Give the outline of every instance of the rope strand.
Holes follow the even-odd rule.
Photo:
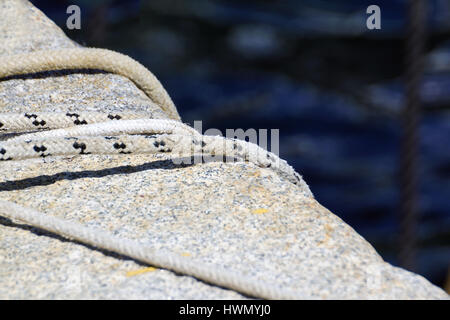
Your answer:
[[[216,265],[208,264],[203,261],[197,261],[193,259],[181,256],[165,251],[156,251],[152,248],[135,241],[114,236],[101,230],[47,215],[13,203],[0,200],[0,214],[12,219],[17,219],[34,226],[66,237],[75,240],[124,255],[149,264],[150,265],[174,271],[183,274],[193,276],[209,283],[231,289],[250,296],[266,299],[305,299],[304,295],[300,292],[295,291],[277,286],[267,284],[263,281],[252,279],[238,273],[224,269]]]
[[[73,126],[83,125],[116,120],[128,120],[135,119],[152,118],[152,115],[148,113],[140,113],[124,112],[116,113],[94,112],[34,112],[32,113],[0,113],[0,132],[7,133],[14,133],[32,131],[36,131],[54,129],[65,128]]]
[[[2,56],[0,60],[0,78],[39,72],[57,70],[84,69],[97,69],[121,75],[126,77],[132,81],[155,103],[172,119],[180,121],[181,119],[175,106],[166,91],[158,80],[151,72],[138,62],[126,55],[105,49],[93,48],[66,48],[58,50],[44,50],[8,56]]]

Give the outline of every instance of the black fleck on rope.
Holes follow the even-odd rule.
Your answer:
[[[411,270],[415,270],[416,260],[416,239],[419,213],[418,192],[418,177],[419,123],[421,104],[420,90],[424,65],[424,56],[426,20],[426,0],[409,0],[408,25],[406,44],[406,104],[403,111],[402,118],[402,133],[400,163],[400,182],[401,186],[400,197],[400,204],[399,261],[402,267]]]

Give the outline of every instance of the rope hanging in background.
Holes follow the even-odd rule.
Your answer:
[[[399,261],[401,266],[412,271],[416,268],[416,242],[417,228],[419,212],[418,189],[418,179],[419,123],[421,104],[420,88],[424,66],[424,57],[426,18],[426,0],[410,0],[408,8],[408,26],[406,42],[406,102],[402,116],[402,133],[400,163],[400,206]]]

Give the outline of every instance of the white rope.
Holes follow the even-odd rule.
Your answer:
[[[140,119],[136,120],[126,120],[112,121],[33,133],[14,137],[0,143],[0,160],[14,160],[53,155],[97,154],[114,153],[155,153],[159,150],[147,149],[148,143],[141,140],[130,141],[126,143],[129,149],[111,147],[117,143],[109,139],[83,140],[84,146],[81,150],[80,144],[66,138],[76,139],[97,136],[135,135],[156,134],[174,134],[188,137],[183,139],[179,138],[176,143],[172,140],[164,141],[170,151],[162,152],[172,152],[177,151],[192,156],[199,152],[206,155],[222,156],[226,159],[236,157],[242,160],[251,162],[260,167],[272,169],[295,184],[301,184],[304,189],[308,189],[298,173],[283,160],[274,154],[265,150],[254,144],[242,140],[228,139],[218,136],[204,136],[192,128],[178,121],[161,119]],[[46,140],[45,144],[39,142]]]
[[[268,168],[301,187],[306,196],[312,197],[308,187],[291,166],[274,154],[246,141],[225,138],[218,136],[204,136],[192,128],[182,123],[170,98],[151,73],[143,71],[143,67],[128,59],[100,49],[79,50],[67,49],[58,52],[50,52],[49,58],[40,58],[38,54],[25,54],[20,61],[32,61],[23,66],[10,57],[0,62],[0,76],[9,76],[26,72],[34,72],[59,68],[81,67],[94,68],[98,62],[102,61],[101,68],[121,74],[128,75],[170,114],[176,120],[154,119],[144,119],[140,114],[74,113],[46,113],[0,114],[0,131],[12,133],[31,131],[39,131],[13,137],[0,142],[0,161],[5,161],[52,156],[70,156],[90,154],[167,153],[183,156],[201,155],[204,161],[205,157],[229,161],[247,161],[263,168]],[[156,252],[151,248],[134,241],[118,238],[104,231],[90,228],[5,201],[0,200],[0,215],[13,219],[21,220],[28,224],[104,249],[110,250],[156,266],[192,276],[215,285],[223,286],[254,297],[273,299],[299,299],[304,298],[301,293],[267,284],[224,269],[185,257],[181,257],[169,252]],[[118,59],[118,68],[112,63],[94,57],[96,53],[103,57],[114,57]],[[79,57],[74,63],[60,56],[68,53],[73,57]]]
[[[227,269],[190,258],[181,256],[162,250],[157,251],[153,248],[132,240],[116,237],[102,230],[85,226],[49,215],[9,202],[0,200],[0,214],[11,219],[20,220],[28,224],[66,237],[75,240],[124,255],[146,263],[150,265],[174,271],[182,274],[189,275],[209,283],[231,289],[253,297],[268,299],[305,299],[304,295],[300,292],[268,284],[260,280],[256,280]]]
[[[160,133],[173,134],[177,133],[198,136],[201,134],[194,129],[178,121],[162,119],[137,119],[135,120],[128,120],[112,121],[71,127],[40,132],[33,133],[22,135],[9,139],[9,141],[19,142],[29,140],[40,140],[52,137],[96,136],[103,135],[132,134],[151,134]]]
[[[6,133],[11,132],[16,133],[21,132],[45,130],[63,128],[74,126],[117,120],[125,120],[149,118],[153,118],[153,114],[146,112],[137,113],[127,112],[113,112],[109,113],[103,112],[35,112],[31,113],[0,113],[0,132]]]

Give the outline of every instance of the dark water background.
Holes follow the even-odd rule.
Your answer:
[[[375,1],[355,0],[297,0],[273,1],[231,0],[67,1],[33,1],[74,40],[84,45],[110,48],[129,55],[141,62],[157,75],[173,99],[184,121],[203,120],[203,128],[217,128],[225,132],[225,128],[280,128],[280,154],[303,175],[318,201],[344,220],[369,241],[388,262],[397,266],[399,193],[399,147],[401,130],[399,113],[404,103],[403,85],[406,0]],[[428,0],[428,38],[426,71],[421,91],[424,107],[420,131],[420,208],[418,260],[415,271],[439,286],[444,286],[450,260],[450,0]],[[382,30],[369,31],[366,27],[366,7],[375,3],[381,7]],[[66,27],[66,7],[71,4],[79,4],[82,14],[81,30],[69,31]]]

